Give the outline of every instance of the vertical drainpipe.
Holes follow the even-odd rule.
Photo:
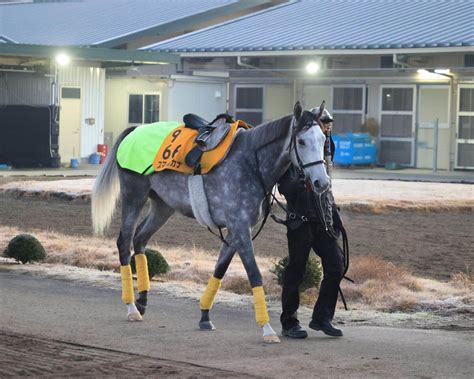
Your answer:
[[[455,166],[457,142],[457,121],[456,117],[457,113],[457,100],[459,79],[455,80],[454,77],[450,77],[450,82],[449,86],[450,94],[450,105],[448,111],[448,122],[450,134],[449,155],[449,171],[453,171]]]
[[[230,110],[230,78],[226,83],[226,113],[229,114]],[[234,116],[235,118],[235,115]]]
[[[414,154],[413,158],[414,168],[417,168],[418,154],[418,138],[419,126],[420,114],[419,116],[420,108],[420,95],[421,91],[420,84],[416,83],[415,87],[416,105],[415,103],[416,108],[415,113],[415,127],[413,139],[414,149],[413,154]]]

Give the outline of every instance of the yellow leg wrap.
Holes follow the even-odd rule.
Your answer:
[[[145,254],[135,254],[135,260],[137,275],[137,286],[138,292],[149,291],[150,289],[150,283],[148,269],[147,258]]]
[[[120,268],[122,283],[122,299],[125,304],[128,304],[134,302],[135,298],[134,296],[134,292],[131,267],[130,265],[125,265],[127,266],[121,266]]]
[[[264,290],[262,286],[252,288],[253,295],[256,319],[257,324],[262,327],[270,321],[267,309]]]
[[[218,279],[213,276],[210,277],[208,284],[200,300],[200,306],[201,310],[210,310],[212,307],[214,300],[216,294],[221,285],[221,279]]]

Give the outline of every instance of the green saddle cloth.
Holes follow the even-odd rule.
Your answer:
[[[152,164],[157,152],[165,139],[171,131],[183,123],[171,121],[163,121],[139,126],[124,138],[120,144],[117,153],[117,161],[120,167],[143,175],[147,175],[155,171]]]

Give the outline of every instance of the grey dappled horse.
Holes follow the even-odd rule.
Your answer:
[[[209,313],[222,279],[235,253],[239,254],[247,273],[252,288],[257,323],[263,330],[263,340],[268,343],[280,342],[270,324],[262,284],[262,278],[254,256],[251,232],[262,214],[263,202],[278,180],[292,163],[304,171],[315,191],[324,190],[329,186],[329,180],[323,162],[323,149],[325,137],[320,127],[319,119],[324,109],[324,102],[318,115],[303,110],[298,101],[294,108],[293,114],[238,133],[230,150],[224,161],[203,177],[204,186],[208,200],[210,213],[215,225],[228,229],[215,268],[200,302],[202,316],[199,325],[202,330],[213,330],[214,326],[210,320]],[[129,128],[120,135],[96,180],[92,196],[92,214],[94,230],[101,234],[110,222],[120,193],[122,206],[122,221],[120,234],[117,243],[121,265],[122,283],[122,298],[128,309],[128,317],[130,321],[141,320],[145,310],[147,295],[150,288],[144,251],[151,236],[160,229],[175,211],[194,218],[188,188],[188,175],[167,170],[144,176],[120,169],[116,162],[116,155],[119,144],[134,128]],[[137,284],[139,296],[135,302],[130,265],[133,247],[137,268]],[[150,207],[144,220],[137,226],[140,213],[149,198]]]

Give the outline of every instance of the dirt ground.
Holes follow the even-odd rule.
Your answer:
[[[185,378],[213,378],[217,376],[222,377],[245,377],[250,378],[254,376],[186,363],[154,358],[141,355],[71,343],[4,331],[0,331],[0,353],[2,357],[2,364],[0,368],[0,377],[6,377],[43,376],[59,378],[64,377],[127,377],[132,371],[134,375]]]
[[[474,224],[474,216],[472,212],[464,211],[435,212],[419,211],[394,211],[378,214],[345,210],[343,215],[349,238],[352,256],[378,256],[394,263],[404,265],[415,274],[435,279],[448,280],[451,274],[472,269],[474,261],[472,228]],[[68,201],[59,199],[21,198],[3,194],[0,197],[0,224],[30,230],[35,229],[50,230],[73,235],[91,235],[90,202],[83,200]],[[193,246],[217,252],[221,242],[193,220],[176,214],[168,222],[153,238],[150,243],[165,247],[173,247],[177,244],[189,247]],[[281,257],[287,255],[285,227],[269,219],[263,231],[254,242],[256,254],[261,255]],[[118,235],[119,219],[117,215],[107,235],[113,239]],[[0,178],[0,184],[13,179]]]

